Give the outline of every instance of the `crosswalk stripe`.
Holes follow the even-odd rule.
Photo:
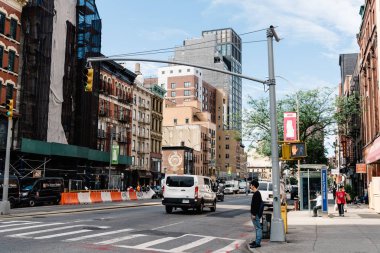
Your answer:
[[[57,228],[47,229],[35,231],[23,233],[9,235],[6,237],[19,237],[28,238],[27,235],[37,234],[42,233],[54,231],[77,227],[83,226],[85,225],[71,225],[69,226],[59,227]]]
[[[31,226],[21,227],[16,228],[12,228],[0,230],[0,233],[15,231],[27,229],[31,229],[36,228],[48,226],[58,225],[65,224],[63,223],[51,223],[47,224],[43,224]]]
[[[163,238],[148,242],[141,244],[136,246],[136,249],[142,249],[151,247],[151,246],[166,242],[171,240],[178,239],[175,237],[165,237],[167,238]]]
[[[134,238],[145,236],[144,234],[134,234],[136,235],[131,235],[122,237],[118,237],[113,239],[100,242],[94,244],[96,244],[105,245],[110,244],[121,241],[128,240]]]
[[[85,239],[97,237],[105,235],[109,235],[118,233],[125,232],[133,230],[134,229],[122,229],[120,230],[110,231],[102,233],[94,234],[91,235],[87,235],[79,237],[68,239],[64,240],[67,241],[77,241]]]
[[[29,222],[27,223],[23,223],[19,224],[21,223],[18,223],[14,224],[16,223],[4,225],[0,225],[0,228],[11,227],[23,225],[29,225],[39,223],[41,222]]]
[[[196,241],[184,245],[170,250],[170,252],[184,252],[186,250],[199,246],[208,242],[216,238],[214,237],[207,237],[209,236],[205,237]]]
[[[5,221],[0,223],[4,224],[17,223],[28,223],[33,221],[25,221],[21,220],[17,220],[15,221]]]
[[[41,239],[47,239],[51,238],[60,237],[68,235],[83,233],[92,231],[93,230],[83,229],[82,230],[66,232],[67,233],[63,233],[50,235],[38,237],[35,237],[33,238],[38,240]]]
[[[233,250],[236,250],[237,248],[237,246],[239,246],[244,242],[246,241],[240,240],[235,240],[235,241],[225,247],[218,250],[211,252],[214,253],[224,253],[229,252]]]

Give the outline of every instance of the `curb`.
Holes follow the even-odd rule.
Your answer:
[[[87,208],[73,209],[69,209],[53,211],[46,212],[42,211],[33,213],[11,214],[11,215],[0,216],[0,217],[5,219],[18,218],[30,217],[41,216],[51,215],[66,214],[74,213],[87,212],[103,210],[121,209],[126,208],[131,208],[149,206],[157,206],[162,205],[161,201],[160,203],[146,203],[127,205],[107,206],[101,207]]]

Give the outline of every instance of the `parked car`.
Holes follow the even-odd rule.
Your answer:
[[[8,200],[10,203],[11,208],[13,208],[17,206],[19,204],[20,200],[20,186],[18,178],[15,176],[10,175],[9,177],[9,181],[8,186],[9,184],[8,191]],[[3,191],[4,179],[4,175],[0,175],[0,202],[3,198]]]
[[[196,209],[198,213],[202,213],[204,208],[205,207],[209,207],[212,212],[215,212],[217,199],[216,194],[212,188],[212,182],[211,178],[203,176],[193,175],[180,175],[170,174],[165,176],[165,184],[163,187],[163,197],[162,204],[165,205],[165,209],[167,213],[172,213],[173,208],[180,208],[185,211],[189,209]]]
[[[152,189],[155,193],[152,198],[162,198],[163,196],[162,187],[157,185],[155,186],[153,186]]]
[[[63,178],[55,177],[47,177],[43,178],[28,178],[21,181],[22,189],[21,187],[20,202],[32,207],[39,203],[44,203],[51,202],[55,204],[59,203],[61,199],[61,194],[64,190],[64,182]]]

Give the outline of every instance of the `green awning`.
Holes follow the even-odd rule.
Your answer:
[[[63,144],[57,143],[52,143],[35,140],[24,138],[22,138],[21,147],[21,152],[28,153],[51,156],[55,156],[72,157],[85,159],[93,161],[107,162],[108,163],[110,159],[110,153],[78,146],[74,145]],[[128,156],[119,155],[119,164],[126,165],[132,165],[132,157]]]

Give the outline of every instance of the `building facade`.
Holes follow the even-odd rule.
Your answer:
[[[17,123],[19,108],[19,92],[20,88],[19,77],[19,59],[21,52],[21,14],[23,6],[28,2],[25,0],[13,0],[9,1],[1,0],[0,3],[0,62],[1,60],[0,69],[0,104],[5,104],[7,99],[13,99],[15,112],[14,113],[14,119]],[[5,107],[1,107],[0,128],[0,148],[5,149],[6,145],[8,120],[4,115],[6,111]]]
[[[241,39],[237,33],[231,28],[227,28],[225,29],[220,29],[204,31],[202,33],[202,37],[200,38],[189,39],[184,41],[184,46],[177,48],[173,59],[177,61],[187,62],[204,66],[211,67],[223,70],[228,70],[237,73],[241,73],[242,69],[242,54]],[[225,128],[228,129],[241,131],[242,94],[242,83],[241,78],[227,75],[207,70],[204,70],[204,80],[215,87],[224,89],[228,97],[227,114]]]

